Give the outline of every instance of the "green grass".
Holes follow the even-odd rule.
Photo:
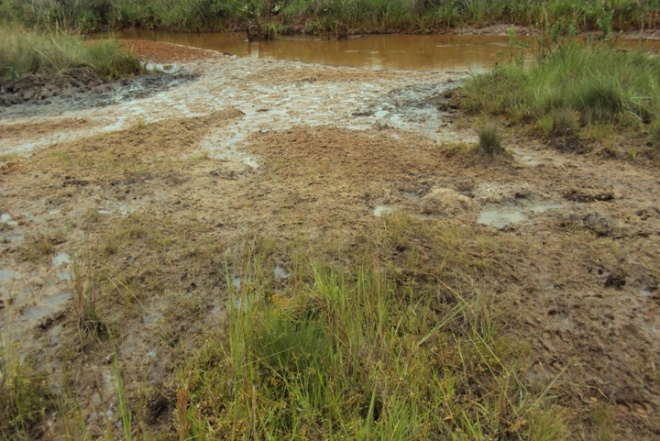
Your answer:
[[[442,440],[518,439],[551,441],[571,439],[570,416],[553,397],[555,380],[528,382],[528,344],[522,339],[509,337],[502,327],[508,306],[498,301],[496,280],[512,270],[503,253],[516,252],[516,239],[475,235],[475,230],[443,223],[430,223],[394,214],[359,239],[350,250],[337,252],[319,243],[309,247],[296,241],[279,244],[272,240],[252,239],[226,253],[215,250],[202,258],[216,268],[205,289],[193,296],[177,294],[162,323],[187,324],[192,340],[170,345],[176,370],[161,377],[162,383],[146,385],[147,372],[135,373],[114,339],[114,325],[102,337],[96,327],[86,328],[90,309],[109,323],[127,323],[141,302],[123,304],[113,284],[127,289],[130,284],[117,281],[131,270],[123,266],[112,277],[96,264],[108,260],[88,241],[79,253],[72,252],[72,299],[66,344],[58,355],[63,362],[62,371],[42,375],[25,364],[17,371],[25,386],[21,389],[0,383],[0,403],[21,403],[0,419],[8,439],[27,439],[47,420],[54,420],[53,435],[67,439],[82,439],[93,430],[98,439],[152,440],[161,439],[209,440],[213,439]],[[89,409],[84,397],[90,388],[78,375],[89,370],[87,356],[103,357],[114,377],[106,393],[115,406],[117,418],[99,426],[87,420]],[[119,255],[129,243],[152,243],[139,218],[128,217],[117,227],[126,233],[107,232],[121,242]],[[161,389],[172,409],[158,426],[149,420],[145,397],[154,396],[153,386]],[[216,296],[217,291],[203,292],[227,280],[220,299],[227,304],[227,317],[210,327],[204,324],[210,308],[204,300]],[[289,274],[284,282],[273,277],[275,264],[285,265]],[[242,279],[238,290],[233,284],[236,275]],[[11,378],[0,363],[4,379]],[[48,402],[33,401],[42,395]]]
[[[35,363],[29,359],[21,360],[15,350],[7,349],[0,345],[1,350],[0,357],[0,441],[13,441],[34,439],[43,423],[45,413],[54,407],[54,401],[48,387],[47,376],[35,369]]]
[[[570,41],[545,53],[529,67],[516,63],[496,67],[492,72],[475,76],[465,84],[463,106],[469,112],[478,114],[501,115],[516,123],[537,125],[547,137],[577,136],[581,134],[588,139],[603,140],[597,133],[621,133],[631,130],[635,132],[648,132],[652,142],[658,143],[657,129],[660,105],[660,59],[643,53],[622,51],[603,45],[589,45]]]
[[[31,31],[19,26],[12,25],[0,27],[0,79],[12,79],[21,77],[27,74],[34,74],[57,75],[73,68],[89,68],[93,70],[100,76],[106,78],[116,78],[140,73],[144,70],[138,58],[119,46],[116,41],[103,41],[92,43],[85,43],[79,37],[59,32],[43,32]]]
[[[425,273],[424,265],[416,261],[419,250],[410,248],[396,265],[385,256],[364,258],[361,263],[347,265],[313,260],[295,266],[288,289],[276,290],[267,281],[272,270],[267,258],[250,248],[227,272],[230,292],[228,324],[219,332],[210,332],[205,346],[179,368],[177,401],[178,429],[182,439],[296,439],[395,440],[430,439],[464,440],[491,439],[568,440],[567,419],[547,395],[548,390],[532,390],[525,385],[524,374],[527,368],[524,345],[504,338],[498,328],[493,293],[484,287],[458,288],[461,270],[473,264],[472,259],[453,247],[461,247],[451,232],[440,239],[450,270],[434,265],[433,273]],[[373,240],[386,247],[409,240],[415,241],[405,220],[390,219],[388,233]],[[243,282],[239,291],[231,287],[232,274],[241,273]]]
[[[506,152],[505,151],[502,145],[502,140],[496,125],[492,122],[485,122],[479,130],[479,148],[484,153],[491,156]]]
[[[609,33],[613,30],[650,28],[657,25],[659,4],[657,0],[577,0],[500,0],[496,1],[480,0],[461,1],[455,0],[81,0],[74,2],[27,2],[20,0],[4,0],[0,5],[0,16],[31,25],[55,25],[90,32],[113,28],[142,27],[180,31],[219,30],[238,27],[245,28],[246,24],[277,22],[288,29],[309,32],[334,32],[338,23],[355,31],[404,31],[413,32],[434,29],[442,29],[467,25],[480,26],[497,23],[548,27],[558,23],[584,31],[599,30]]]

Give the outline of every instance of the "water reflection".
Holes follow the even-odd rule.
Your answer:
[[[351,38],[345,41],[329,40],[325,37],[282,37],[272,41],[248,42],[244,33],[213,33],[185,34],[149,31],[132,31],[117,33],[118,38],[160,41],[232,53],[241,56],[290,60],[339,66],[368,67],[378,69],[405,69],[416,70],[485,68],[492,67],[498,60],[508,56],[508,37],[504,36],[408,35],[372,35]]]
[[[310,37],[281,37],[272,41],[248,42],[245,33],[178,33],[130,30],[116,34],[118,38],[160,41],[226,52],[242,56],[261,58],[281,59],[340,66],[367,67],[377,69],[441,70],[487,69],[493,67],[497,61],[509,61],[510,54],[508,36],[476,35],[377,35],[355,36],[342,42],[322,36]],[[614,43],[620,47],[650,51],[656,54],[660,52],[660,40],[644,40],[622,39]],[[517,40],[533,46],[536,37],[518,36]]]

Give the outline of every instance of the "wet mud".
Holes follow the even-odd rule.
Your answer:
[[[28,75],[16,80],[0,81],[0,119],[34,116],[39,115],[43,116],[58,115],[68,111],[78,111],[91,108],[108,106],[119,102],[144,98],[195,79],[194,75],[177,73],[155,72],[121,80],[109,81],[101,78],[89,68],[75,68],[56,76]]]
[[[7,107],[14,114],[0,122],[1,154],[0,328],[4,336],[57,371],[62,342],[75,337],[76,290],[71,278],[85,261],[106,278],[96,295],[112,332],[119,334],[119,354],[129,373],[162,391],[178,360],[194,347],[201,328],[215,326],[226,318],[228,281],[238,289],[245,280],[240,272],[224,273],[222,265],[245,237],[255,233],[285,243],[301,238],[325,246],[355,246],[388,216],[405,215],[430,225],[449,225],[482,242],[482,254],[474,258],[491,264],[479,270],[477,283],[495,291],[509,338],[529,341],[532,361],[527,380],[541,390],[552,382],[559,405],[580,410],[580,419],[605,406],[614,418],[615,434],[623,439],[657,440],[660,423],[660,273],[660,211],[656,203],[660,188],[656,165],[563,152],[536,139],[507,138],[508,160],[488,160],[468,152],[478,139],[474,130],[464,123],[453,90],[466,73],[390,71],[380,73],[361,69],[235,57],[201,51],[196,59],[187,53],[176,63],[176,46],[160,55],[157,47],[145,48],[159,64],[173,63],[181,75],[196,77],[149,94],[108,103],[103,107],[68,108],[61,114],[31,114],[31,103]],[[90,425],[119,420],[112,392],[113,377],[103,348],[87,348],[80,380],[86,420]],[[287,282],[293,264],[282,259],[271,273],[274,286]],[[154,400],[154,422],[172,409]]]

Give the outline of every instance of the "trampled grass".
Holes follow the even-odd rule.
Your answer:
[[[485,122],[479,130],[479,147],[481,151],[491,156],[502,153],[505,151],[502,145],[501,135],[499,133],[496,125],[491,122]]]
[[[139,59],[113,41],[102,41],[88,44],[82,41],[79,37],[61,32],[41,32],[31,31],[19,26],[5,26],[0,29],[0,78],[7,79],[13,79],[29,74],[59,74],[69,69],[83,67],[92,69],[100,76],[106,78],[116,78],[140,73],[144,70],[140,63]]]

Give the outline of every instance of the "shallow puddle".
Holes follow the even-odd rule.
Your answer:
[[[462,142],[477,141],[465,139],[465,134],[450,130],[441,130],[442,127],[446,127],[451,119],[447,113],[438,109],[438,101],[444,92],[455,87],[457,83],[453,82],[439,82],[413,85],[392,90],[386,94],[378,97],[358,108],[353,114],[358,122],[368,122],[377,127],[424,133],[439,142]],[[454,77],[456,81],[462,81],[468,73],[457,73]]]
[[[5,224],[9,226],[17,226],[18,224],[17,222],[12,220],[12,216],[10,214],[6,213],[2,213],[0,216],[0,224]]]
[[[273,272],[274,274],[274,278],[277,280],[284,280],[290,277],[291,275],[286,269],[279,265],[276,265]]]
[[[518,223],[528,219],[528,217],[523,213],[522,209],[515,207],[505,207],[498,205],[491,205],[483,208],[477,221],[477,223],[484,225],[490,225],[501,229],[507,227],[508,225]]]
[[[15,278],[20,274],[16,272],[11,270],[0,270],[0,282],[11,279]]]
[[[52,308],[46,307],[41,307],[33,306],[26,309],[21,316],[21,321],[34,321],[39,320],[43,318],[52,311]]]
[[[48,297],[43,299],[43,303],[52,307],[60,305],[72,298],[72,292],[62,292],[62,293]]]
[[[53,258],[52,262],[52,266],[54,267],[58,267],[67,264],[71,263],[71,259],[69,255],[65,253],[61,253],[59,254]]]
[[[536,204],[523,206],[511,206],[495,204],[486,204],[482,209],[479,217],[477,223],[484,225],[494,226],[501,229],[505,228],[510,225],[522,222],[529,219],[528,214],[535,214],[542,213],[549,210],[560,208],[562,205],[555,203],[540,203]]]
[[[234,289],[238,292],[240,292],[242,285],[242,279],[241,277],[235,276],[232,280],[232,285]]]
[[[651,296],[653,292],[651,290],[647,289],[640,289],[639,291],[639,295],[643,297],[647,297],[647,298]]]
[[[69,267],[71,262],[71,259],[69,255],[65,253],[61,253],[53,258],[52,262],[52,266],[56,269],[56,273],[59,280],[67,281],[72,279],[72,275]]]
[[[118,33],[117,37],[124,39],[136,39],[166,42],[219,51],[244,57],[291,60],[339,66],[366,67],[380,69],[406,69],[417,70],[481,68],[492,67],[508,50],[508,36],[442,35],[376,35],[354,36],[346,40],[340,41],[322,36],[296,36],[280,37],[271,41],[248,42],[245,33],[176,33],[132,30]],[[531,37],[519,37],[524,41],[531,41]]]
[[[386,216],[391,215],[393,211],[392,208],[386,205],[378,205],[374,208],[373,212],[374,216],[378,217],[382,217]]]

